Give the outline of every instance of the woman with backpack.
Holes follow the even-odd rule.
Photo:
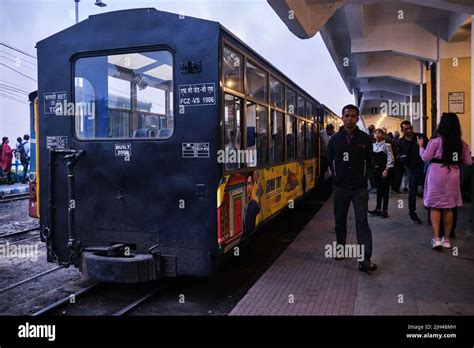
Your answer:
[[[418,138],[419,150],[420,155],[424,162],[430,161],[425,180],[424,201],[424,205],[430,209],[430,218],[434,236],[431,243],[433,249],[447,248],[451,248],[450,238],[453,222],[453,208],[462,206],[462,198],[460,188],[460,167],[464,165],[468,166],[472,164],[472,160],[470,152],[469,145],[462,140],[460,123],[458,117],[455,113],[443,113],[435,136],[428,143],[425,150],[423,139]],[[445,235],[440,241],[439,237],[441,216],[443,220]]]
[[[21,180],[22,183],[25,184],[27,183],[27,176],[29,164],[29,159],[30,161],[29,155],[30,151],[29,136],[28,134],[25,134],[23,138],[19,137],[17,138],[16,155],[18,159],[22,165],[23,169],[23,176]]]
[[[11,179],[11,168],[12,164],[13,152],[9,145],[8,146],[9,141],[8,137],[3,137],[2,140],[2,158],[1,163],[2,169],[7,175],[8,184],[13,184],[12,180]]]

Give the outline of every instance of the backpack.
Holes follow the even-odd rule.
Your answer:
[[[20,143],[18,147],[18,151],[20,156],[20,162],[23,163],[28,161],[29,159],[26,153],[26,151],[24,147],[24,143]]]

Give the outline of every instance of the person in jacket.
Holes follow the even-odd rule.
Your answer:
[[[460,166],[465,165],[472,165],[472,160],[468,144],[463,141],[461,137],[461,129],[459,119],[455,113],[443,113],[435,137],[430,140],[425,149],[425,143],[422,137],[418,137],[419,150],[419,154],[424,161],[430,162],[425,180],[424,201],[425,206],[430,209],[430,218],[434,236],[431,241],[432,249],[451,248],[450,235],[453,224],[453,209],[462,205],[462,199],[460,187]],[[444,237],[440,240],[439,236],[441,216],[444,224]]]
[[[13,152],[11,148],[8,144],[9,144],[9,140],[8,137],[3,137],[2,140],[2,159],[1,163],[2,169],[7,175],[7,178],[8,184],[13,184],[11,177],[11,168],[12,164]]]
[[[372,157],[372,141],[369,135],[359,129],[356,124],[359,119],[359,109],[353,105],[346,105],[342,111],[342,118],[344,125],[337,133],[333,135],[328,144],[328,159],[333,175],[333,194],[336,236],[338,245],[345,245],[347,233],[347,216],[351,201],[354,208],[356,223],[357,244],[364,247],[363,261],[359,261],[359,269],[364,272],[377,270],[377,265],[371,262],[372,250],[372,233],[369,226],[367,217],[369,196],[367,191],[368,171]],[[342,260],[338,256],[335,260]]]
[[[392,149],[394,153],[394,166],[391,183],[392,193],[396,194],[400,194],[401,192],[400,190],[403,176],[404,168],[402,164],[400,162],[399,157],[397,152],[400,138],[400,134],[399,131],[395,131],[394,134]]]
[[[321,157],[321,172],[322,180],[324,181],[325,179],[325,175],[329,165],[328,166],[327,151],[327,147],[330,139],[335,133],[334,129],[335,129],[333,124],[327,124],[324,130],[320,131],[321,143],[321,151],[320,149]]]
[[[373,149],[371,171],[376,185],[377,193],[376,208],[368,213],[375,215],[380,215],[384,218],[388,218],[388,213],[389,191],[392,174],[392,170],[394,166],[394,157],[391,144],[385,141],[383,128],[377,128],[374,133],[376,141],[373,145]],[[382,211],[382,202],[383,200],[383,209]]]
[[[409,185],[409,216],[412,221],[417,224],[421,224],[421,220],[416,213],[416,199],[418,191],[418,187],[422,179],[424,166],[424,162],[420,156],[417,138],[423,138],[425,144],[427,144],[428,140],[424,134],[413,132],[413,125],[407,120],[401,122],[401,131],[404,136],[399,140],[398,147],[398,156],[401,162],[407,169],[407,177]]]

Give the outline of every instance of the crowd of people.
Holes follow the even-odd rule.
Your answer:
[[[353,105],[346,105],[342,112],[344,125],[335,133],[333,125],[328,124],[321,133],[321,172],[324,177],[332,176],[336,239],[338,244],[345,245],[347,232],[347,212],[352,201],[355,213],[357,242],[365,247],[364,261],[359,263],[359,268],[363,271],[373,271],[377,269],[377,265],[371,262],[372,248],[372,237],[368,221],[367,214],[388,218],[389,194],[398,194],[408,191],[408,215],[411,221],[417,224],[423,223],[417,213],[416,204],[417,197],[423,198],[424,205],[428,212],[428,222],[432,225],[433,235],[431,245],[434,249],[451,248],[451,238],[455,238],[455,231],[458,207],[462,206],[461,179],[463,168],[472,165],[472,158],[468,144],[462,140],[460,123],[456,113],[443,113],[437,128],[430,140],[423,134],[414,132],[414,126],[407,120],[400,123],[400,131],[389,132],[384,128],[368,127],[368,134],[360,130],[356,125],[359,118],[359,109]],[[375,209],[368,210],[369,192],[377,195]],[[423,189],[419,193],[420,185]]]
[[[23,174],[20,179],[21,183],[26,184],[28,181],[28,173],[30,161],[30,138],[28,134],[26,134],[22,137],[17,137],[17,142],[13,150],[8,137],[3,137],[0,150],[0,165],[1,163],[0,172],[0,177],[7,177],[7,184],[14,184],[14,181],[12,177],[12,166],[15,158],[22,165],[23,169]]]

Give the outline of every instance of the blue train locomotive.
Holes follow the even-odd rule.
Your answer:
[[[138,282],[179,275],[208,276],[214,272],[222,255],[230,251],[261,226],[314,188],[319,175],[319,129],[327,109],[262,57],[218,23],[145,8],[113,12],[91,16],[86,20],[37,43],[38,64],[37,127],[39,213],[42,238],[47,244],[48,261],[79,267],[84,274],[99,281]]]

